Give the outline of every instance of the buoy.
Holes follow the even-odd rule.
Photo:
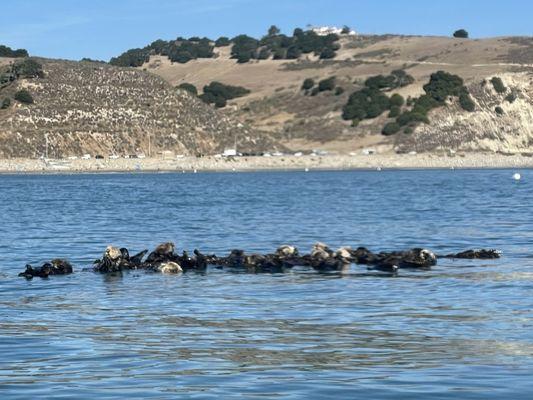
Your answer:
[[[195,170],[194,168],[193,173],[195,173],[196,175],[197,171],[196,168]]]
[[[305,172],[309,172],[309,168],[305,168]]]
[[[521,175],[519,173],[515,173],[513,176],[513,179],[517,181],[521,179]]]
[[[377,171],[381,171],[383,169],[381,167],[377,167],[376,169]]]

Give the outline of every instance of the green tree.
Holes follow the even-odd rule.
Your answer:
[[[493,77],[491,80],[491,82],[496,92],[501,94],[505,93],[507,89],[503,83],[503,81],[498,77]]]
[[[466,111],[471,112],[475,111],[475,104],[472,99],[468,93],[469,92],[462,92],[459,97],[460,106]]]
[[[34,99],[29,91],[25,89],[18,90],[15,94],[14,98],[18,101],[25,104],[30,104],[34,103]]]
[[[464,29],[458,29],[460,30],[456,30],[453,34],[453,37],[458,38],[468,38],[469,36],[468,32]]]
[[[230,39],[228,37],[222,36],[215,41],[215,47],[222,47],[229,46],[231,43]]]
[[[329,77],[331,78],[324,79],[318,82],[318,88],[320,92],[325,91],[330,91],[334,89],[335,87],[335,82],[336,78],[334,77]]]
[[[501,108],[503,107],[497,106],[496,105],[495,110],[496,114],[501,115],[505,114],[504,113],[504,110]]]
[[[308,90],[314,87],[315,83],[315,82],[312,78],[308,78],[303,81],[301,89],[304,90]]]
[[[396,134],[401,128],[401,127],[398,123],[394,122],[390,122],[385,125],[382,130],[382,134],[387,136]]]
[[[390,97],[390,102],[391,106],[397,106],[398,108],[404,105],[404,99],[400,94],[396,93]]]
[[[274,36],[279,35],[281,31],[280,30],[277,26],[273,25],[272,24],[268,30],[268,36]]]
[[[197,87],[192,84],[188,83],[184,82],[186,83],[182,83],[177,87],[184,90],[185,90],[194,95],[197,95],[198,93]]]

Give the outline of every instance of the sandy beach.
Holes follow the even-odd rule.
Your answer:
[[[214,157],[185,157],[178,159],[147,158],[141,159],[97,159],[81,160],[4,159],[0,161],[0,173],[76,173],[119,172],[148,172],[157,171],[180,172],[194,172],[211,171],[215,172],[234,171],[293,170],[331,170],[386,169],[481,168],[533,168],[533,157],[521,155],[511,155],[476,153],[469,153],[458,155],[417,154],[415,155],[399,154],[358,155],[354,156],[342,155],[313,156],[241,157],[218,158]]]

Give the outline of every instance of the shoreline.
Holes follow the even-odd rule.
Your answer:
[[[412,169],[492,169],[533,168],[533,157],[521,155],[508,155],[489,153],[471,153],[451,155],[426,153],[422,154],[404,154],[344,155],[335,155],[317,156],[305,155],[300,157],[290,156],[262,157],[263,156],[218,158],[210,156],[200,158],[194,157],[185,157],[178,159],[151,158],[135,159],[44,160],[40,159],[0,159],[0,174],[22,174],[51,173],[55,174],[90,173],[167,172],[189,173],[202,172],[243,172],[266,171],[304,171],[377,170]]]

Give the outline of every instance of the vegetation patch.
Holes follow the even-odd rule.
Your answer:
[[[493,84],[494,89],[497,93],[501,94],[505,93],[507,89],[503,83],[503,81],[498,77],[493,77],[491,80],[492,86]]]
[[[0,57],[20,58],[27,57],[29,56],[27,50],[23,49],[20,49],[14,50],[9,47],[4,45],[0,45]]]
[[[185,90],[194,95],[198,95],[198,91],[196,87],[192,84],[188,83],[182,83],[177,87],[180,89],[181,89]]]
[[[199,96],[203,101],[209,104],[214,104],[216,107],[221,108],[226,106],[228,100],[244,96],[250,93],[250,91],[244,87],[227,85],[219,82],[213,81],[208,85],[204,86],[203,90],[203,94]]]
[[[34,102],[33,96],[31,94],[28,90],[24,89],[17,91],[14,96],[15,100],[19,101],[20,103],[27,104],[33,104]]]

